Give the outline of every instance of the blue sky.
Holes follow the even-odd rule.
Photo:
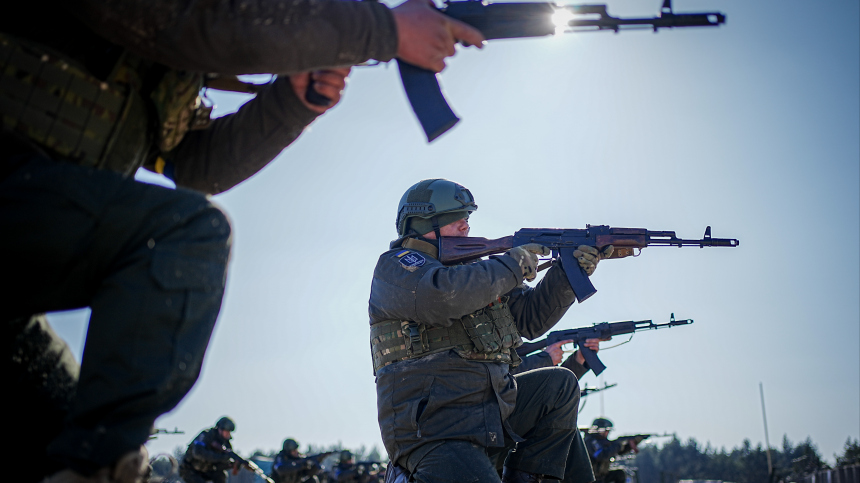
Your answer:
[[[428,146],[406,102],[395,66],[355,67],[342,103],[320,119],[265,170],[235,189],[214,198],[231,215],[235,243],[223,309],[211,342],[200,381],[181,405],[158,421],[160,427],[185,430],[185,436],[162,436],[150,443],[152,452],[171,451],[226,414],[237,420],[234,443],[239,452],[278,448],[287,436],[307,445],[382,446],[376,421],[374,384],[368,348],[367,301],[373,265],[393,237],[397,202],[405,189],[422,178],[445,177],[469,187],[481,208],[471,217],[473,236],[501,237],[524,227],[584,227],[587,223],[674,231],[683,238],[700,237],[708,224],[716,237],[740,238],[740,247],[704,249],[647,248],[640,257],[602,262],[592,280],[599,293],[569,311],[557,328],[579,327],[602,321],[694,318],[694,325],[636,335],[631,343],[600,353],[608,368],[602,377],[584,376],[583,384],[618,383],[603,395],[603,409],[621,434],[673,432],[719,448],[764,441],[758,383],[764,386],[771,444],[778,445],[784,433],[794,442],[810,436],[830,461],[848,437],[860,438],[860,25],[857,1],[832,1],[825,7],[799,1],[675,0],[675,11],[722,11],[728,22],[719,28],[653,32],[592,33],[490,43],[483,51],[462,48],[439,78],[461,124]],[[79,355],[86,327],[85,311],[52,316],[56,327]],[[609,12],[617,16],[656,15],[661,1],[610,1]],[[221,114],[235,110],[247,97],[210,93]],[[584,426],[601,413],[600,396],[593,396],[580,416]]]

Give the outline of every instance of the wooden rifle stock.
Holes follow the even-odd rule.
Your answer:
[[[489,239],[477,237],[442,237],[440,240],[440,248],[439,259],[443,264],[448,265],[467,262],[481,258],[488,255],[496,254],[505,252],[513,248],[514,236],[507,236],[497,239]]]

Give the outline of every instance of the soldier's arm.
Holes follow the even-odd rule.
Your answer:
[[[180,70],[234,74],[268,73],[285,74],[314,70],[325,67],[354,65],[372,59],[387,61],[394,57],[398,47],[397,30],[393,13],[381,3],[328,0],[311,1],[245,0],[238,2],[223,0],[127,0],[120,2],[106,2],[99,0],[73,0],[67,7],[99,34],[137,54]]]
[[[204,432],[194,440],[190,446],[193,456],[209,463],[222,463],[227,462],[231,459],[227,454],[221,451],[216,451],[209,446],[209,443]]]
[[[297,473],[301,471],[305,468],[304,460],[280,459],[273,467],[277,473],[282,475],[291,474]]]
[[[517,287],[509,293],[510,297],[509,304],[512,314],[516,321],[518,330],[523,337],[530,340],[536,339],[545,333],[557,323],[575,301],[574,293],[561,266],[556,265],[551,268],[540,282],[533,288],[523,284]]]
[[[224,192],[252,176],[264,167],[299,136],[307,125],[319,115],[307,108],[295,94],[288,77],[278,79],[233,114],[216,119],[208,129],[189,132],[179,146],[162,157],[174,165],[174,179],[177,185],[212,194]]]
[[[494,301],[521,282],[523,274],[518,264],[511,257],[501,256],[471,264],[446,267],[428,256],[422,266],[412,272],[401,266],[396,257],[385,253],[377,266],[372,283],[370,306],[371,320],[410,320],[432,326],[449,326],[460,318],[481,308]]]

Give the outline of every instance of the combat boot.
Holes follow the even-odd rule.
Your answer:
[[[510,469],[504,466],[501,481],[503,483],[541,483],[543,480],[541,475],[526,472],[514,469]]]
[[[120,458],[113,467],[100,469],[90,476],[84,476],[70,469],[63,470],[43,480],[42,483],[141,483],[145,481],[144,477],[149,467],[148,452],[144,446],[140,446],[139,450],[127,453]]]

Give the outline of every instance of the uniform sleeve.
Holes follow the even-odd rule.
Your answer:
[[[553,367],[552,359],[548,353],[543,351],[524,357],[521,363],[515,368],[511,370],[511,374],[517,374],[536,369],[547,367]]]
[[[230,459],[229,455],[221,451],[216,451],[210,447],[209,439],[207,436],[206,432],[199,434],[191,444],[191,450],[192,454],[196,459],[204,461],[208,463],[223,463],[229,461]]]
[[[281,77],[234,113],[214,120],[208,129],[189,132],[179,146],[165,156],[174,166],[174,179],[177,185],[212,194],[224,192],[257,173],[298,137],[306,126],[318,116],[305,107],[294,93],[288,78]]]
[[[273,466],[274,471],[280,475],[295,474],[305,469],[305,460],[301,459],[296,459],[278,458]]]
[[[521,282],[521,270],[514,260],[506,256],[495,257],[468,265],[445,266],[433,258],[425,257],[426,261],[419,269],[411,271],[401,266],[397,258],[390,254],[384,254],[377,266],[371,288],[370,313],[371,323],[382,320],[410,320],[430,326],[449,326],[464,316],[486,306]]]
[[[617,441],[610,441],[606,439],[593,439],[591,447],[588,449],[592,452],[591,456],[597,461],[606,461],[618,455],[622,445]]]
[[[262,73],[287,74],[327,67],[353,65],[372,59],[383,61],[393,58],[397,50],[397,33],[394,18],[389,9],[381,3],[331,0],[123,0],[72,0],[67,8],[99,34],[141,56],[180,70],[226,74],[247,74]]]
[[[557,264],[552,267],[541,281],[533,288],[523,284],[513,290],[508,294],[510,298],[508,303],[520,334],[528,340],[533,340],[544,334],[558,322],[575,301],[574,293],[561,266]]]

